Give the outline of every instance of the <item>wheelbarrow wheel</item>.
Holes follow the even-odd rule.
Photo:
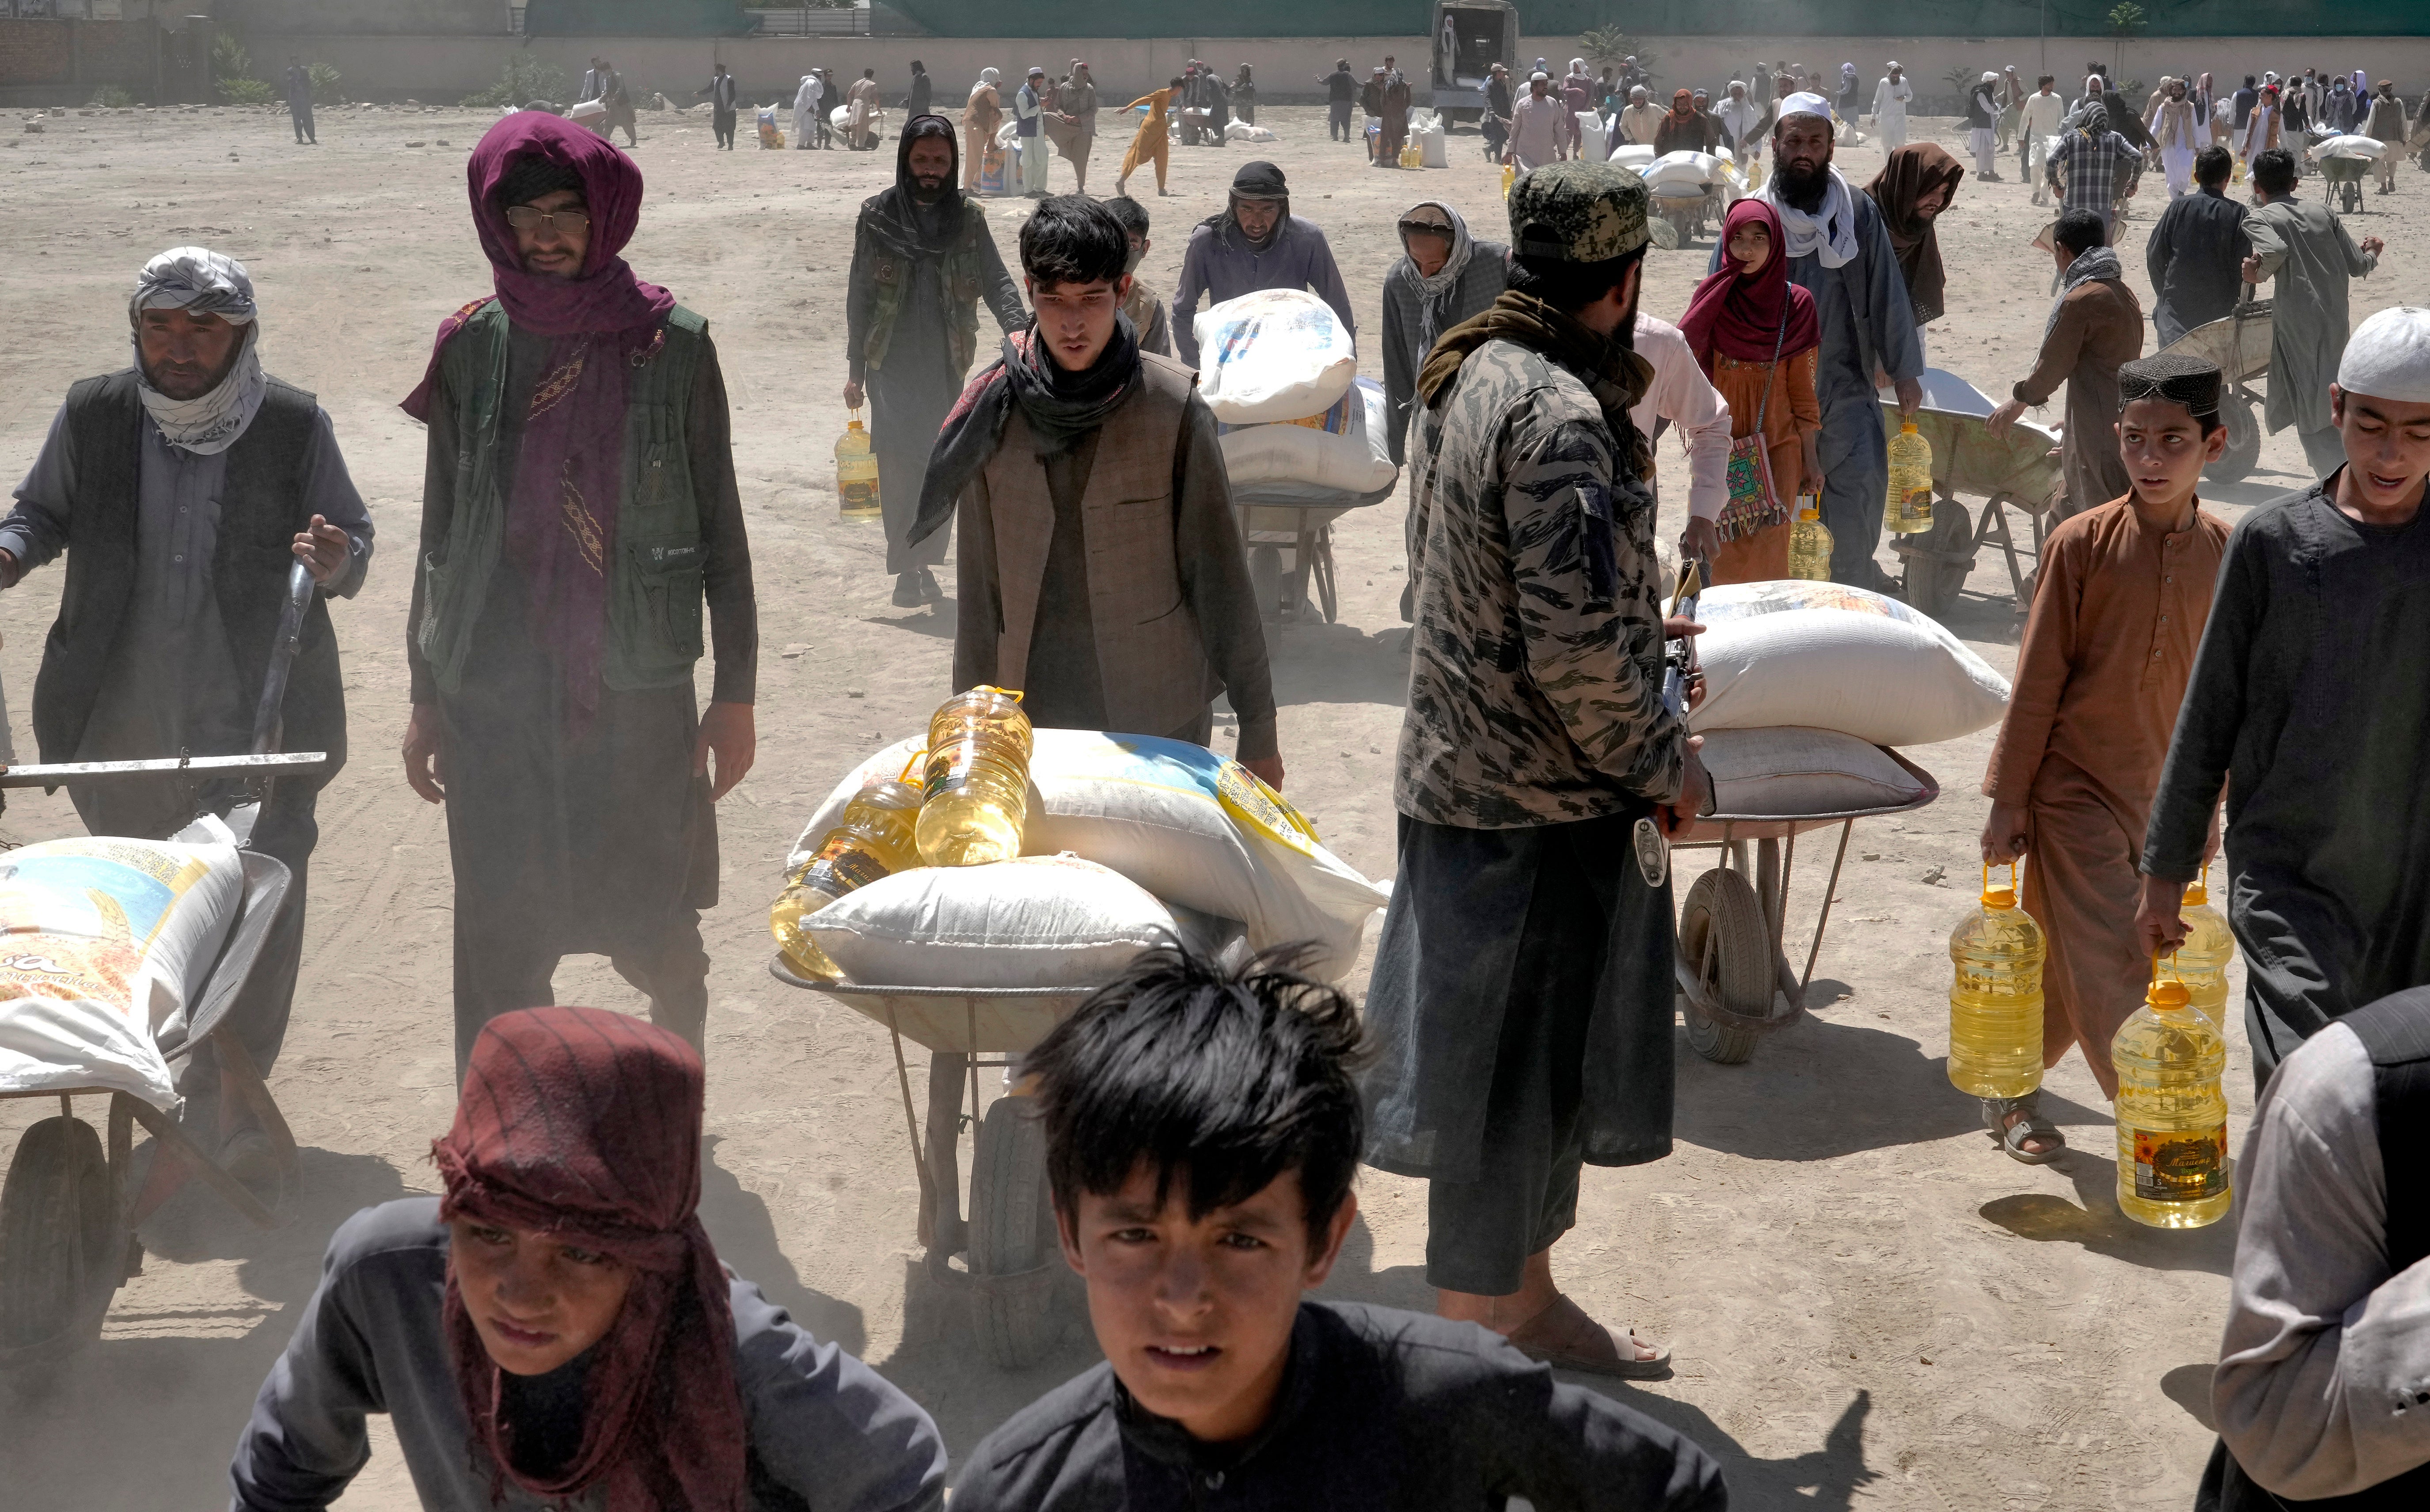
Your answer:
[[[1733,1012],[1757,1018],[1770,1016],[1775,977],[1771,939],[1760,903],[1747,880],[1736,871],[1715,869],[1699,877],[1689,889],[1681,911],[1676,946],[1680,960],[1698,976],[1703,994]],[[1719,1064],[1740,1064],[1751,1058],[1760,1036],[1756,1031],[1706,1016],[1691,994],[1681,993],[1680,1005],[1690,1045],[1704,1057]]]
[[[2221,414],[2228,437],[2222,457],[2205,467],[2205,476],[2215,481],[2231,483],[2244,479],[2258,462],[2262,436],[2251,400],[2230,394],[2223,398]]]
[[[58,1114],[25,1129],[0,1190],[0,1365],[50,1362],[66,1357],[96,1339],[115,1285],[125,1245],[106,1158],[96,1131],[77,1118]]]
[[[1032,1098],[1007,1095],[991,1105],[980,1126],[974,1146],[967,1263],[974,1281],[975,1324],[987,1354],[1000,1368],[1016,1371],[1036,1362],[1055,1342],[1061,1323],[1053,1307],[1055,1273],[1060,1263],[1047,1186],[1044,1134]]]

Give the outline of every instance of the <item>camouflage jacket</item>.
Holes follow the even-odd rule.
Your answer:
[[[1407,708],[1398,749],[1395,803],[1400,813],[1432,823],[1471,828],[1525,827],[1624,813],[1676,797],[1684,778],[1686,727],[1663,706],[1660,575],[1654,545],[1655,499],[1627,471],[1628,437],[1614,438],[1596,400],[1581,378],[1551,358],[1507,340],[1492,340],[1469,356],[1440,404],[1416,411],[1408,444],[1416,626]]]

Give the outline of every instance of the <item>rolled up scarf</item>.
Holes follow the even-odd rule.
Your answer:
[[[2090,281],[2123,282],[2122,264],[2114,250],[2105,246],[2086,250],[2072,261],[2063,275],[2060,289],[2051,307],[2046,320],[2044,339],[2054,330],[2067,300],[2075,289]]]
[[[479,1339],[449,1262],[442,1317],[458,1387],[475,1442],[492,1457],[499,1476],[537,1498],[558,1502],[603,1489],[605,1512],[735,1512],[745,1504],[747,1429],[734,1362],[734,1330],[727,1279],[699,1220],[703,1064],[680,1038],[625,1015],[584,1007],[544,1007],[503,1014],[484,1027],[472,1053],[452,1130],[432,1148],[445,1188],[441,1217],[545,1234],[608,1256],[634,1271],[619,1318],[590,1353],[580,1444],[556,1476],[539,1479],[515,1470],[510,1424],[500,1418],[500,1371]]]
[[[570,732],[587,729],[600,698],[608,573],[622,488],[627,374],[654,358],[664,341],[664,319],[676,302],[667,290],[640,280],[620,254],[635,231],[643,194],[642,175],[629,156],[592,132],[545,112],[523,111],[498,120],[474,149],[468,166],[468,192],[480,244],[492,266],[494,295],[515,328],[550,339],[550,346],[523,426],[520,454],[508,504],[506,552],[527,584],[532,634],[548,652],[564,683]],[[580,274],[563,278],[525,272],[506,210],[548,184],[566,187],[578,182],[591,224]],[[423,381],[401,407],[425,422],[446,344],[489,300],[472,302],[441,323]]]
[[[915,545],[950,520],[964,490],[995,453],[1013,407],[1020,406],[1030,432],[1033,452],[1041,458],[1071,451],[1088,433],[1100,427],[1140,384],[1142,365],[1134,327],[1128,316],[1118,312],[1112,338],[1092,367],[1078,374],[1063,372],[1038,345],[1033,325],[1006,336],[998,357],[969,381],[940,430],[907,540]]]
[[[197,245],[172,248],[153,258],[141,271],[129,303],[130,336],[141,403],[168,444],[200,456],[225,452],[243,435],[263,401],[267,382],[258,359],[258,312],[249,275],[242,263]],[[239,327],[239,350],[231,369],[210,391],[191,400],[175,400],[153,387],[144,369],[139,320],[145,309],[182,309],[194,315],[212,314]]]
[[[1415,204],[1404,216],[1429,208],[1442,211],[1453,230],[1452,247],[1442,266],[1432,275],[1420,274],[1412,258],[1404,258],[1420,291],[1419,325],[1419,347],[1421,354],[1431,349],[1434,341],[1447,326],[1446,316],[1456,294],[1458,284],[1473,256],[1475,245],[1463,218],[1454,207],[1436,199]]]

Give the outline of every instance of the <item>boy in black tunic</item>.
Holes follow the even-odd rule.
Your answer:
[[[1302,1299],[1329,1274],[1356,1210],[1350,1182],[1362,1144],[1356,1011],[1339,991],[1295,973],[1289,955],[1267,955],[1235,974],[1174,949],[1152,953],[1054,1032],[1025,1061],[1046,1131],[1050,1180],[1065,1260],[1087,1281],[1092,1327],[1108,1359],[1015,1415],[971,1453],[953,1501],[957,1512],[1219,1506],[1359,1509],[1488,1506],[1520,1496],[1542,1511],[1719,1512],[1727,1503],[1718,1465],[1701,1448],[1626,1407],[1567,1384],[1481,1326],[1369,1305]]]

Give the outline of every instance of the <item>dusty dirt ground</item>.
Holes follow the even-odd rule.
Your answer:
[[[1556,1252],[1569,1286],[1596,1313],[1673,1342],[1676,1378],[1644,1387],[1589,1383],[1683,1430],[1721,1457],[1740,1507],[2083,1508],[2184,1506],[2209,1445],[2207,1390],[2233,1234],[2141,1231],[2117,1212],[2107,1108],[2079,1060],[2051,1073],[2051,1106],[2075,1149],[2037,1170],[2000,1157],[1944,1073],[1947,929],[1971,899],[1988,733],[1908,754],[1939,777],[1945,796],[1920,815],[1859,826],[1818,968],[1817,1008],[1738,1068],[1707,1065],[1680,1041],[1676,1155],[1662,1164],[1587,1174],[1580,1226]],[[54,115],[40,137],[0,121],[0,259],[19,271],[0,290],[14,360],[0,397],[0,474],[21,475],[70,381],[125,363],[124,298],[139,264],[160,247],[200,241],[244,259],[259,286],[267,366],[322,396],[380,532],[367,590],[338,607],[355,757],[325,795],[303,986],[275,1088],[303,1145],[306,1189],[291,1225],[267,1236],[230,1230],[211,1261],[149,1264],[118,1296],[102,1342],[57,1372],[18,1382],[0,1413],[6,1505],[158,1508],[211,1505],[257,1385],[291,1332],[331,1228],[360,1205],[437,1188],[425,1151],[450,1117],[449,879],[441,815],[408,791],[394,754],[407,711],[403,648],[423,456],[423,432],[394,407],[420,373],[436,322],[490,284],[467,222],[461,163],[488,121],[478,113],[323,108],[319,147],[293,146],[283,113]],[[838,520],[828,449],[842,422],[841,299],[857,203],[888,181],[894,155],[712,153],[706,115],[644,114],[638,157],[651,187],[631,262],[710,319],[726,371],[762,615],[758,767],[722,806],[724,904],[706,919],[713,959],[706,1220],[725,1258],[816,1331],[868,1357],[935,1414],[957,1457],[1012,1409],[1096,1357],[1078,1330],[1052,1360],[1016,1377],[992,1371],[916,1262],[912,1171],[887,1038],[865,1019],[770,979],[764,915],[782,855],[821,794],[869,749],[916,729],[947,689],[951,612],[890,608],[877,527]],[[1273,643],[1290,791],[1348,861],[1379,877],[1393,871],[1390,763],[1404,686],[1399,501],[1342,522],[1340,623],[1280,629]],[[1145,272],[1170,291],[1190,224],[1218,209],[1232,171],[1262,155],[1290,174],[1297,210],[1326,229],[1370,330],[1402,208],[1441,196],[1497,236],[1498,185],[1473,132],[1455,136],[1449,172],[1378,172],[1326,138],[1321,108],[1269,108],[1270,147],[1179,150]],[[1969,183],[1941,224],[1953,308],[1929,338],[1934,360],[1997,394],[2031,365],[2053,273],[2011,159],[2007,184]],[[1423,1308],[1424,1194],[1415,1183],[1365,1171],[1361,1219],[1331,1293]],[[53,569],[0,598],[1,658],[20,752],[33,751],[25,706],[61,576]],[[2403,229],[2423,229],[2430,187],[2411,166],[2358,223],[2390,241],[2391,263],[2354,291],[2357,317],[2424,287]],[[1951,624],[1997,665],[2011,666],[2018,617],[1998,555],[1987,552]],[[2291,432],[2268,441],[2260,473],[2211,501],[2224,517],[2305,480]],[[348,1510],[415,1504],[383,1423]],[[1675,317],[1706,259],[1705,248],[1652,256],[1644,307]],[[0,828],[16,840],[78,832],[66,798],[17,793]],[[560,1001],[638,1006],[603,960],[571,959],[557,978]],[[1809,849],[1791,903],[1791,955],[1801,958],[1825,872]],[[2147,196],[2122,239],[2130,278],[2148,303],[2139,250],[2157,206]],[[2239,1025],[2228,1081],[2239,1139],[2252,1099]],[[0,1104],[0,1155],[51,1104]],[[1021,203],[989,207],[1009,261]],[[1121,141],[1100,141],[1092,182],[1109,191]],[[1867,145],[1840,155],[1860,184],[1881,160]]]

